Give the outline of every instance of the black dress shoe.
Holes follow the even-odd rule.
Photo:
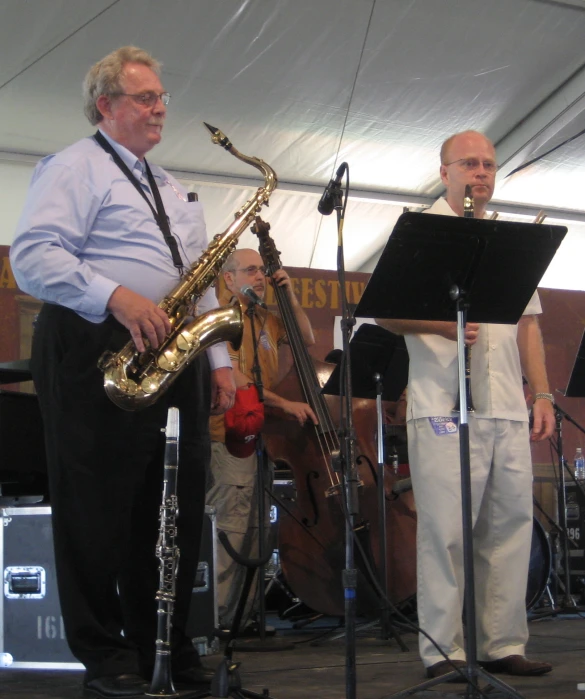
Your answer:
[[[123,698],[136,697],[142,697],[149,687],[149,684],[140,676],[136,674],[121,674],[119,675],[98,677],[88,681],[84,681],[83,685],[85,697]]]
[[[552,670],[552,664],[542,661],[531,661],[521,655],[510,655],[501,659],[490,661],[479,661],[479,665],[489,672],[507,674],[515,676],[537,676],[545,674]]]
[[[210,685],[216,671],[203,665],[198,665],[179,671],[173,671],[172,676],[174,685],[178,689],[184,688],[199,687],[203,685]]]

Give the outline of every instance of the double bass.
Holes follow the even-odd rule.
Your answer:
[[[307,351],[285,288],[274,285],[274,292],[294,361],[294,367],[274,390],[290,400],[308,402],[319,420],[317,425],[286,421],[268,412],[263,430],[263,439],[268,456],[274,463],[288,467],[294,475],[296,496],[282,505],[279,516],[278,543],[282,573],[293,591],[308,607],[331,616],[344,616],[344,593],[341,574],[345,566],[345,542],[346,520],[343,475],[336,467],[340,452],[339,421],[333,418],[336,398],[322,395],[321,389],[332,370],[332,365],[313,359]],[[358,478],[359,513],[354,522],[353,533],[357,543],[355,560],[358,573],[357,590],[357,606],[360,614],[378,613],[381,605],[372,577],[377,578],[379,551],[378,501],[375,438],[377,427],[375,401],[353,398],[352,411],[356,440],[355,449]],[[396,498],[391,493],[396,477],[387,470],[384,486],[386,498],[387,564],[386,594],[395,605],[413,597],[416,591],[416,516],[411,492]],[[269,225],[257,218],[252,230],[259,237],[259,251],[270,277],[281,267],[279,254],[269,233]]]

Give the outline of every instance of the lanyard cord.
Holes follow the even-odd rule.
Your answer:
[[[134,186],[146,202],[151,210],[156,221],[170,250],[175,267],[179,270],[181,277],[184,271],[184,267],[175,237],[171,233],[168,220],[159,190],[148,163],[144,161],[148,179],[156,205],[156,210],[142,188],[138,180],[116,151],[98,130],[94,135],[95,140],[103,149],[111,155],[114,161]]]

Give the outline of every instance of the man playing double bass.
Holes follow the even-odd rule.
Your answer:
[[[553,669],[549,663],[528,660],[524,655],[528,634],[525,601],[533,522],[530,440],[539,442],[551,436],[555,423],[545,366],[543,345],[537,317],[542,308],[535,292],[517,326],[467,323],[464,342],[473,348],[471,359],[471,384],[475,412],[469,414],[474,558],[476,591],[478,661],[487,671],[515,675],[541,675]],[[464,589],[461,515],[460,465],[458,423],[452,416],[458,389],[456,323],[400,320],[378,320],[379,324],[396,333],[404,334],[410,358],[407,416],[409,462],[418,516],[417,549],[419,623],[454,664],[465,664],[462,616]],[[479,132],[468,131],[451,136],[441,148],[440,175],[447,193],[429,209],[429,213],[462,217],[465,186],[471,185],[476,217],[483,218],[495,185],[496,159],[493,144]],[[433,678],[450,672],[452,667],[423,634],[418,643],[427,676]],[[530,434],[521,374],[525,374],[535,399],[533,407],[534,424]]]
[[[236,295],[246,311],[244,315],[244,334],[241,346],[238,352],[228,345],[238,392],[255,390],[253,383],[254,346],[250,310],[255,314],[254,325],[265,406],[279,409],[302,424],[309,420],[317,424],[317,419],[311,407],[305,403],[287,400],[271,391],[278,378],[278,348],[287,339],[281,318],[252,301],[241,289],[249,287],[260,301],[264,300],[266,289],[266,271],[259,253],[251,249],[239,249],[232,254],[224,266],[223,273],[226,289],[220,296],[220,302]],[[223,415],[211,417],[210,424],[212,451],[210,471],[210,487],[207,494],[207,504],[216,508],[218,530],[225,531],[233,548],[246,558],[258,558],[258,496],[256,488],[258,462],[254,440],[243,441],[228,430]],[[245,577],[245,569],[234,561],[220,542],[217,554],[219,622],[220,628],[227,629],[231,626]],[[315,341],[309,320],[293,292],[288,274],[282,268],[273,274],[271,282],[285,288],[303,339],[307,346],[313,345]],[[244,415],[235,412],[233,420],[245,420]],[[271,473],[266,473],[265,483],[272,483]],[[269,504],[267,500],[267,523],[269,527]],[[247,404],[253,406],[253,401],[248,399]],[[256,431],[262,426],[259,419]]]

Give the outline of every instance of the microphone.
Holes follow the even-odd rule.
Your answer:
[[[318,204],[318,211],[323,215],[330,215],[335,207],[335,203],[336,195],[339,191],[341,180],[348,166],[347,162],[343,162],[337,170],[335,178],[330,180]]]
[[[251,285],[246,285],[240,289],[240,293],[241,293],[247,297],[251,305],[258,305],[263,308],[267,310],[267,306],[253,289]]]
[[[392,489],[392,493],[397,496],[412,489],[412,481],[410,477],[409,478],[405,478],[398,481],[393,485]]]

